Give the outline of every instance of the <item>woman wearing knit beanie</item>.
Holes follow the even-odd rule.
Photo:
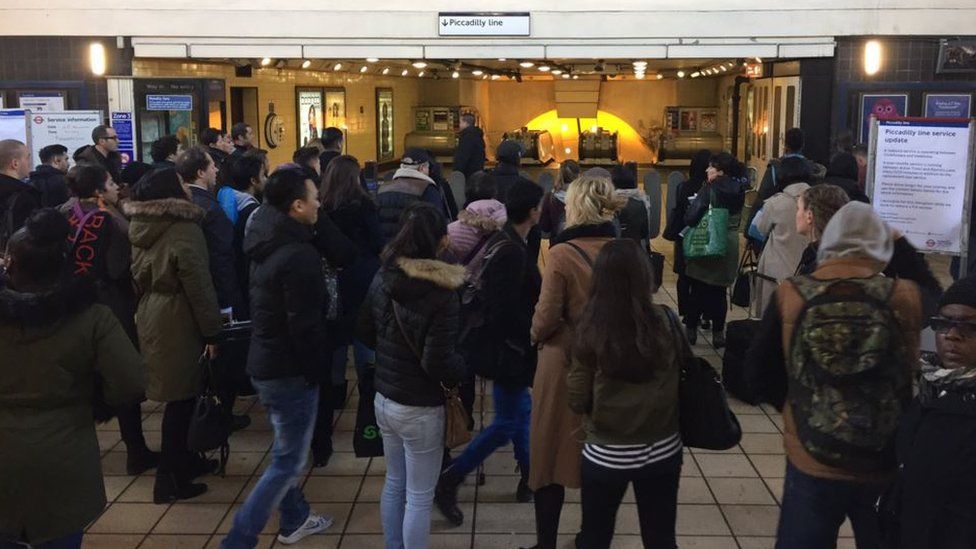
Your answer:
[[[890,547],[918,549],[959,549],[976,547],[976,277],[968,277],[953,284],[940,299],[938,314],[930,321],[936,336],[938,358],[934,364],[922,363],[919,393],[903,420],[899,430],[898,449],[901,477],[893,488],[885,510],[901,520],[890,528]]]

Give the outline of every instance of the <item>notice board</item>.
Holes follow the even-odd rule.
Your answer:
[[[30,141],[29,136],[29,127],[27,121],[28,112],[22,109],[0,109],[0,140],[15,139],[29,145]]]
[[[872,119],[868,181],[868,194],[877,213],[892,227],[898,230],[920,251],[964,256],[967,250],[972,194],[974,143],[973,121],[969,119],[893,118],[881,120]]]
[[[88,111],[39,112],[30,114],[32,142],[32,150],[34,166],[40,164],[39,152],[43,147],[54,144],[59,144],[67,147],[69,156],[77,149],[83,146],[92,144],[91,134],[93,129],[102,123],[102,111]]]

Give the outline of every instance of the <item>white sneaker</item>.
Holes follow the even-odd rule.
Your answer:
[[[324,531],[332,525],[334,520],[333,517],[326,515],[318,515],[314,513],[310,513],[304,524],[288,536],[280,534],[277,537],[278,542],[287,545],[294,544],[307,537]]]

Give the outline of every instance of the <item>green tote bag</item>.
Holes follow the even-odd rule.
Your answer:
[[[710,203],[708,210],[697,225],[686,232],[683,238],[683,249],[686,259],[695,259],[721,257],[725,255],[727,248],[727,240],[729,213],[727,208],[716,208]]]

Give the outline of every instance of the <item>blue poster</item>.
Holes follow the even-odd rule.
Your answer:
[[[933,118],[970,118],[972,96],[969,94],[928,94],[925,98],[925,112],[923,116]]]
[[[193,103],[193,95],[146,95],[146,106],[147,110],[180,111],[191,111]]]
[[[907,116],[908,98],[908,94],[863,94],[861,98],[861,124],[860,141],[863,143],[868,143],[870,136],[870,120],[872,115],[879,119],[902,117]]]
[[[111,112],[111,125],[116,131],[119,141],[119,146],[118,151],[121,155],[122,159],[122,165],[125,166],[135,159],[133,116],[131,112]]]

